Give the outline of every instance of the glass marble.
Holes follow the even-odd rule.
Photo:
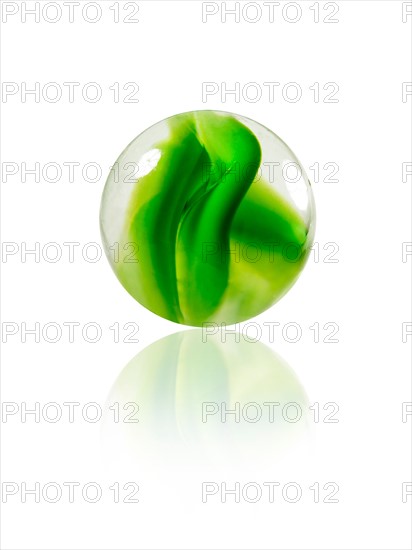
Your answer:
[[[100,222],[103,244],[110,263],[121,284],[142,305],[159,316],[180,324],[201,326],[206,322],[233,324],[254,317],[269,308],[289,290],[303,269],[313,242],[315,219],[314,200],[309,180],[293,152],[275,133],[259,123],[240,115],[219,111],[204,110],[179,114],[156,123],[133,140],[120,155],[110,172],[102,196]]]

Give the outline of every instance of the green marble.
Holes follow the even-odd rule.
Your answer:
[[[253,131],[235,115],[211,111],[197,111],[174,116],[162,123],[167,125],[167,136],[151,145],[158,158],[153,168],[130,184],[126,203],[122,210],[112,205],[115,189],[103,194],[101,225],[106,252],[113,243],[108,242],[105,231],[113,215],[122,217],[118,236],[120,254],[117,262],[111,262],[116,274],[127,291],[141,304],[158,315],[177,323],[198,326],[207,321],[234,323],[250,318],[270,307],[290,288],[303,268],[312,241],[308,235],[311,225],[303,217],[291,200],[276,190],[276,183],[269,184],[259,170],[262,165],[262,150],[260,141]],[[139,160],[139,152],[129,156],[127,152],[118,160]],[[136,248],[135,262],[130,261],[130,242]],[[106,188],[115,185],[109,178]]]

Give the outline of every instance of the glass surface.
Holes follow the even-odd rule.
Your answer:
[[[261,342],[249,341],[241,334],[206,334],[201,328],[179,332],[160,339],[139,352],[125,367],[115,382],[107,399],[103,428],[103,443],[108,462],[125,460],[140,466],[158,464],[166,455],[169,466],[179,464],[190,469],[206,462],[220,467],[251,464],[255,467],[269,465],[310,444],[309,400],[302,384],[292,369],[283,358]],[[118,404],[120,418],[127,421],[114,422],[114,404]]]

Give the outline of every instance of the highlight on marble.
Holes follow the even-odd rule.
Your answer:
[[[106,254],[117,277],[126,290],[142,305],[159,316],[181,324],[200,326],[205,322],[233,324],[253,317],[269,308],[291,288],[303,269],[313,242],[315,222],[315,207],[310,183],[295,154],[274,132],[249,118],[225,112],[205,110],[183,113],[161,121],[147,129],[129,144],[116,161],[108,177],[102,196],[100,215],[101,234]]]
[[[308,397],[298,377],[283,359],[262,342],[249,342],[240,333],[240,338],[229,338],[223,343],[220,333],[208,336],[206,342],[202,329],[193,329],[172,334],[153,343],[136,355],[121,372],[114,384],[107,399],[103,427],[104,451],[111,463],[124,461],[141,466],[161,466],[168,461],[192,468],[205,463],[215,465],[229,464],[231,468],[238,464],[247,463],[267,465],[292,455],[310,440],[310,414]]]

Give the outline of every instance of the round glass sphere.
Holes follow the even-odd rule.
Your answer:
[[[133,140],[120,155],[109,174],[102,196],[100,221],[103,244],[110,263],[122,285],[143,306],[162,317],[181,324],[200,326],[208,322],[232,324],[251,318],[264,311],[282,297],[294,283],[304,267],[314,237],[315,209],[310,183],[296,156],[278,136],[262,125],[246,117],[221,111],[204,110],[179,114],[156,123]]]

